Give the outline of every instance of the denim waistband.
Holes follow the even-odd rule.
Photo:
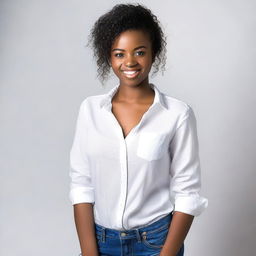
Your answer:
[[[107,237],[117,238],[124,239],[129,239],[137,237],[140,242],[141,238],[141,235],[145,235],[147,234],[156,232],[161,230],[169,226],[172,218],[172,212],[154,222],[150,224],[140,228],[138,228],[127,230],[121,231],[123,230],[110,229],[102,226],[96,223],[95,224],[95,230],[97,235],[104,241],[106,236]]]

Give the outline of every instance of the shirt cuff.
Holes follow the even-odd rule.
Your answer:
[[[93,203],[95,202],[94,195],[94,189],[92,188],[82,187],[78,187],[80,188],[75,188],[71,190],[70,191],[69,196],[70,200],[72,203],[72,205],[80,203]]]
[[[177,196],[175,199],[174,210],[172,211],[177,211],[181,212],[195,216],[199,216],[208,206],[208,199],[197,194],[198,195],[191,195]]]

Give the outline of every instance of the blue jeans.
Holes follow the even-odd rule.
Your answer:
[[[169,214],[149,225],[145,226],[141,228],[122,231],[106,228],[102,226],[95,223],[95,235],[96,235],[99,254],[101,256],[155,256],[159,255],[167,237],[168,232],[169,228],[172,218],[172,213]],[[176,256],[184,256],[184,242],[179,251]]]

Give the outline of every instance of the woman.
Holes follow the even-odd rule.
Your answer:
[[[155,74],[161,64],[164,69],[165,60],[166,42],[161,28],[156,16],[148,9],[141,5],[121,4],[115,6],[95,22],[90,38],[98,66],[98,75],[103,82],[111,68],[120,82],[106,94],[87,97],[80,106],[75,135],[70,155],[70,199],[74,208],[74,216],[81,249],[81,256],[114,255],[180,256],[184,255],[184,240],[191,226],[194,216],[198,216],[208,206],[208,200],[199,195],[201,180],[195,115],[190,105],[182,101],[162,93],[157,86],[149,82],[149,73],[153,65]]]

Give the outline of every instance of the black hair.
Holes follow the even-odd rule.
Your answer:
[[[160,23],[155,15],[147,8],[143,5],[139,4],[117,4],[109,11],[103,15],[96,21],[91,29],[87,45],[91,45],[98,67],[97,71],[98,73],[97,77],[100,78],[101,83],[103,84],[109,73],[111,67],[110,62],[112,44],[117,36],[124,31],[132,29],[145,31],[149,34],[152,45],[153,63],[152,65],[154,69],[152,76],[158,72],[160,64],[161,64],[162,73],[165,69],[166,57],[166,39],[162,30]]]

